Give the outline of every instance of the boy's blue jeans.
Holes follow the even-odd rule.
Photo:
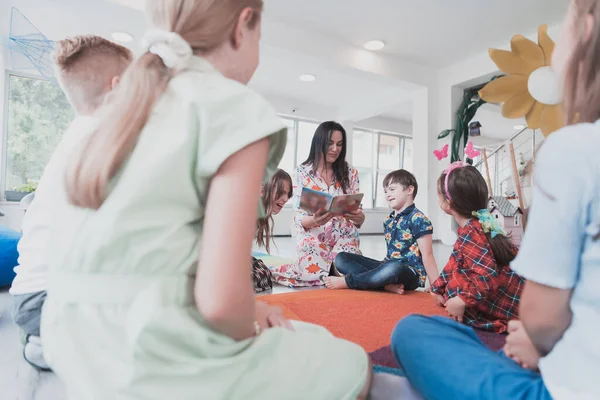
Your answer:
[[[426,399],[493,400],[491,399],[532,400],[552,400],[539,373],[523,368],[501,352],[493,352],[481,342],[472,328],[444,317],[427,317],[419,315],[410,315],[399,322],[392,334],[391,345],[394,355],[413,387]]]
[[[340,273],[344,274],[347,286],[351,289],[367,290],[382,289],[387,285],[392,284],[404,284],[405,290],[414,290],[419,287],[419,276],[416,270],[412,267],[397,260],[382,261],[371,259],[360,255],[343,252],[338,254],[334,262],[335,266]]]

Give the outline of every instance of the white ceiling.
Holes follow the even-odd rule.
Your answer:
[[[539,24],[559,22],[564,16],[568,1],[564,0],[368,0],[305,0],[292,2],[288,0],[266,0],[266,17],[302,26],[336,38],[346,43],[361,46],[369,40],[380,39],[387,43],[384,52],[415,62],[428,63],[438,66],[446,66],[498,43],[502,43],[516,33],[526,34],[535,31]]]
[[[399,82],[376,79],[368,74],[358,74],[354,71],[336,69],[317,60],[307,60],[298,56],[281,57],[281,51],[264,45],[261,49],[261,63],[250,84],[261,92],[285,96],[290,96],[300,101],[330,107],[340,108],[339,112],[343,113],[345,109],[352,108],[355,104],[359,105],[369,99],[382,98],[395,100],[397,102],[405,102],[412,94]],[[301,82],[299,76],[306,73],[314,74],[317,78],[314,82]]]
[[[493,46],[505,43],[515,33],[532,33],[540,23],[552,23],[560,20],[566,6],[566,0],[371,0],[266,0],[260,67],[251,83],[259,91],[273,99],[284,99],[280,110],[288,114],[298,104],[307,110],[321,107],[332,118],[346,118],[352,120],[364,120],[377,115],[390,119],[411,121],[412,117],[411,92],[419,84],[418,80],[433,74],[436,70]],[[8,18],[10,5],[19,8],[42,33],[55,40],[71,35],[90,33],[110,38],[111,32],[126,31],[137,39],[131,47],[136,51],[139,38],[147,27],[143,12],[144,0],[2,0],[0,7],[0,33],[4,39],[8,34]],[[484,127],[484,134],[501,139],[517,122],[504,120],[497,111],[483,108],[477,116]],[[384,39],[388,44],[382,53],[369,53],[360,46],[369,39]],[[304,73],[316,74],[317,80],[311,83],[299,82],[298,76]],[[322,118],[322,114],[316,113],[314,118]]]

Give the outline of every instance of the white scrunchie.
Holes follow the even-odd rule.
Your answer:
[[[192,57],[193,52],[191,47],[178,33],[155,29],[147,31],[142,38],[141,43],[143,50],[159,56],[168,68],[179,69],[184,69],[187,65],[188,60]]]

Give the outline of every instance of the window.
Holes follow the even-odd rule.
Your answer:
[[[378,138],[378,154],[376,154],[377,172],[377,182],[375,190],[375,208],[387,207],[387,202],[385,198],[385,193],[383,189],[383,182],[387,174],[402,167],[401,152],[401,146],[402,138],[398,136],[385,134],[379,134],[375,136]]]
[[[74,112],[60,87],[47,80],[8,73],[6,81],[6,99],[5,142],[6,156],[3,167],[4,190],[15,190],[32,180],[39,180],[44,169],[58,143],[74,116]]]
[[[373,160],[374,156],[373,151],[373,133],[366,131],[354,130],[353,137],[353,165],[359,173],[360,187],[362,193],[364,193],[363,204],[363,208],[373,208],[373,202],[374,177]]]
[[[278,167],[291,174],[295,168],[296,164],[295,157],[295,151],[296,143],[295,138],[296,136],[295,131],[296,121],[286,118],[282,118],[283,122],[287,126],[288,130],[287,135],[287,142],[284,155]]]
[[[309,154],[312,141],[314,135],[316,130],[319,125],[318,123],[309,122],[303,121],[298,121],[297,138],[297,159],[296,165],[298,165],[305,161]]]
[[[363,208],[387,208],[383,186],[383,181],[388,173],[401,168],[412,169],[412,139],[394,134],[368,131],[360,129],[354,129],[353,140],[353,166],[358,169],[361,185],[361,190],[365,195],[363,202]]]
[[[517,213],[514,217],[514,226],[516,227],[520,226],[520,215],[518,214]]]
[[[407,170],[412,172],[413,170],[413,144],[411,139],[409,138],[404,138],[403,143],[404,150],[403,153],[403,163],[402,167]]]
[[[305,161],[309,153],[313,136],[318,125],[318,123],[295,119],[287,117],[281,117],[288,130],[287,143],[284,155],[279,165],[280,168],[292,175],[296,167],[300,164]]]

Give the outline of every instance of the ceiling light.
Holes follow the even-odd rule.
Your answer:
[[[111,35],[114,41],[126,43],[133,41],[133,37],[132,35],[125,32],[115,32]]]
[[[303,74],[299,76],[300,81],[305,82],[312,82],[316,80],[316,76],[312,74]]]
[[[512,128],[514,128],[514,130],[522,130],[526,128],[526,125],[516,125]]]
[[[382,49],[385,47],[385,43],[383,41],[379,40],[373,40],[366,43],[365,42],[364,48],[367,50],[373,51],[377,51]]]

